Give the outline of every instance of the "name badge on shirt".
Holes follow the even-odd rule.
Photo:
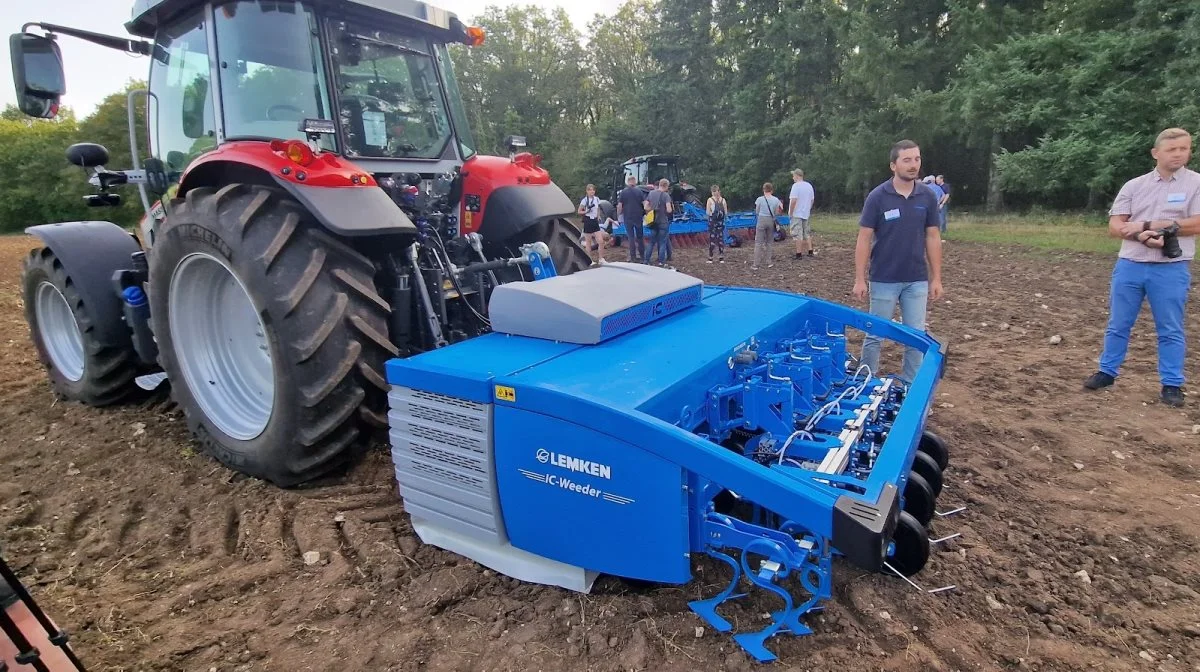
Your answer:
[[[1169,193],[1167,196],[1167,203],[1184,203],[1186,200],[1186,193],[1182,192],[1175,193]]]
[[[884,215],[885,221],[892,221],[896,220],[900,218],[900,209],[893,209],[885,212]]]

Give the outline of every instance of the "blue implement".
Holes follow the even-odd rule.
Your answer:
[[[922,534],[895,535],[910,471],[944,367],[946,350],[927,333],[812,297],[762,289],[705,286],[696,278],[643,265],[616,263],[569,276],[501,286],[492,297],[493,333],[386,365],[392,403],[389,419],[396,474],[405,505],[422,540],[465,556],[514,578],[587,592],[600,574],[671,584],[688,583],[695,555],[714,557],[732,569],[731,584],[712,598],[690,602],[691,610],[720,632],[733,630],[718,608],[745,595],[735,592],[741,578],[784,601],[766,628],[733,639],[758,661],[775,660],[766,643],[778,634],[811,634],[801,619],[832,597],[832,559],[837,555],[869,571],[883,571],[891,556],[928,557],[904,545],[929,543]],[[847,336],[856,329],[923,351],[924,361],[910,385],[860,366],[848,350]]]

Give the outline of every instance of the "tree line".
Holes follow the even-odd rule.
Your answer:
[[[92,113],[80,120],[69,107],[63,107],[54,120],[34,120],[10,104],[0,114],[0,175],[6,177],[0,189],[0,232],[17,232],[34,225],[52,222],[97,219],[112,221],[123,226],[134,226],[145,212],[136,189],[128,187],[115,190],[123,199],[119,207],[91,208],[85,204],[84,197],[97,192],[87,181],[92,171],[68,164],[65,153],[70,145],[79,142],[94,142],[105,146],[110,153],[109,169],[132,168],[127,117],[127,94],[129,90],[146,88],[144,82],[130,81],[125,88],[106,97]],[[143,96],[135,97],[137,128],[145,128]],[[148,152],[143,140],[139,152],[144,159]]]
[[[887,155],[892,142],[906,137],[920,143],[927,173],[943,173],[954,187],[954,204],[989,208],[1102,209],[1124,181],[1153,167],[1148,148],[1160,129],[1176,125],[1200,132],[1200,2],[1193,0],[629,0],[615,13],[575,27],[563,10],[549,12],[535,6],[491,7],[474,20],[488,32],[482,47],[457,49],[454,58],[477,139],[486,153],[503,153],[502,138],[511,133],[526,135],[560,185],[576,196],[586,183],[608,184],[606,170],[639,153],[679,154],[686,167],[685,179],[705,190],[716,182],[731,199],[744,204],[756,196],[763,181],[790,184],[789,170],[799,166],[816,188],[820,208],[854,210],[868,190],[888,177]]]
[[[530,6],[489,7],[480,17],[466,17],[485,28],[488,39],[479,47],[454,46],[452,58],[479,151],[504,155],[504,137],[523,134],[567,193],[578,198],[586,184],[608,185],[609,171],[631,156],[655,153],[680,155],[687,180],[702,190],[716,182],[737,208],[751,202],[767,179],[787,187],[791,168],[802,167],[816,189],[819,209],[856,210],[866,192],[888,176],[887,152],[893,142],[906,137],[921,144],[926,172],[946,174],[956,207],[1103,211],[1123,181],[1152,168],[1148,148],[1160,129],[1173,125],[1200,132],[1200,0],[627,0],[613,15],[598,15],[585,26],[574,26],[564,11]],[[0,231],[14,231],[39,222],[102,217],[130,226],[142,215],[136,190],[122,189],[125,202],[119,209],[89,210],[81,198],[91,190],[81,169],[66,165],[63,152],[71,142],[94,141],[109,147],[114,168],[130,166],[125,92],[145,84],[131,81],[82,120],[67,110],[55,121],[32,121],[11,107],[0,114],[0,174],[9,177],[0,194]]]

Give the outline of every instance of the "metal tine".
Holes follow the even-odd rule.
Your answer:
[[[961,506],[957,508],[946,512],[941,512],[935,511],[935,515],[939,517],[947,517],[961,512],[966,510],[968,506]]]
[[[903,574],[890,565],[890,563],[884,562],[884,566],[922,593],[933,594],[955,589],[957,585],[950,585],[935,589],[926,590],[914,582],[908,577]]]
[[[930,541],[930,544],[939,544],[962,536],[962,533],[956,533],[951,535]]]

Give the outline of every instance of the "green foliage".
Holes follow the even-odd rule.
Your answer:
[[[143,82],[130,82],[123,91],[108,96],[91,115],[78,122],[72,110],[64,108],[55,120],[34,120],[10,105],[0,115],[0,175],[7,176],[0,198],[0,232],[15,232],[34,225],[59,221],[103,219],[125,226],[135,225],[144,212],[136,189],[131,187],[119,188],[124,203],[118,208],[93,209],[85,205],[83,197],[96,191],[86,182],[91,173],[67,163],[65,153],[69,146],[78,142],[94,142],[105,146],[110,153],[109,169],[131,168],[126,100],[128,91],[145,87]],[[146,156],[146,141],[143,97],[135,99],[141,154]]]

